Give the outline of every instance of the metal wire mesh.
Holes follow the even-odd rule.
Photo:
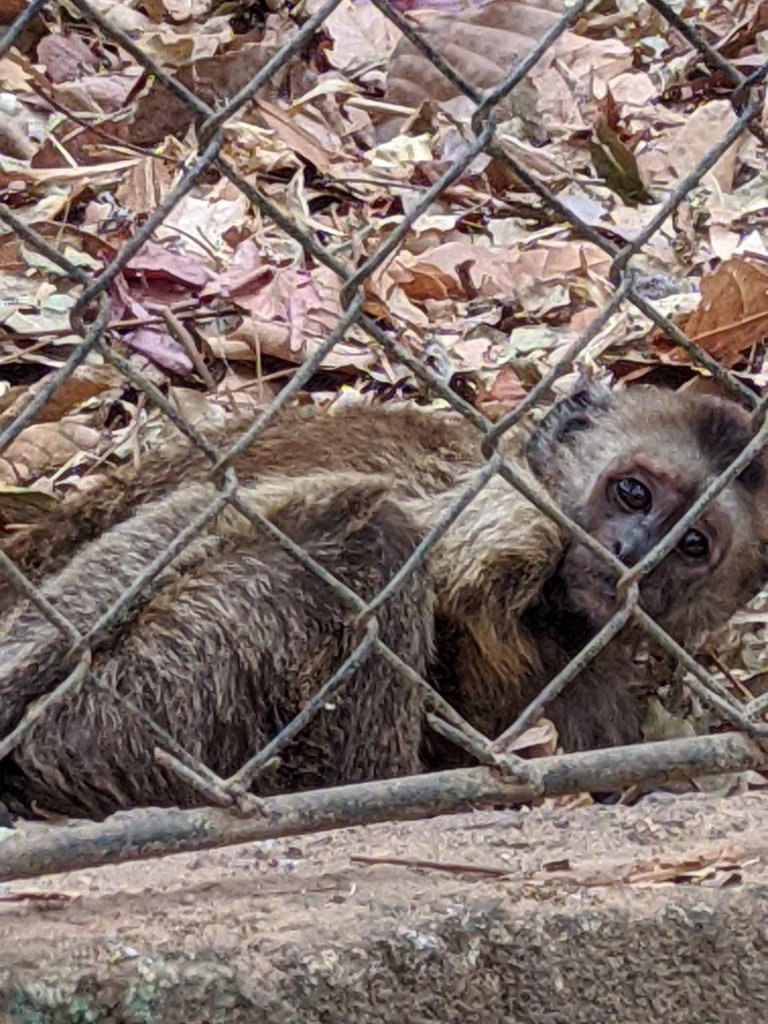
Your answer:
[[[747,77],[701,38],[697,30],[662,0],[649,2],[700,53],[704,62],[731,81],[737,118],[691,173],[678,182],[654,217],[632,242],[620,247],[595,230],[523,166],[497,139],[494,113],[546,51],[591,5],[589,0],[575,2],[531,50],[493,89],[483,94],[449,65],[412,23],[385,0],[372,2],[474,106],[470,140],[374,251],[360,262],[344,262],[242,175],[222,151],[222,130],[277,72],[295,58],[341,1],[330,0],[304,21],[256,75],[217,110],[201,100],[88,0],[70,0],[70,6],[107,38],[115,42],[189,108],[196,122],[197,152],[167,196],[135,231],[112,261],[95,275],[81,268],[6,205],[0,206],[0,217],[13,232],[63,271],[79,294],[72,313],[72,330],[83,339],[13,422],[0,431],[0,452],[6,450],[89,354],[97,351],[207,456],[219,493],[84,631],[72,626],[66,609],[55,606],[1,553],[0,567],[18,591],[30,599],[67,640],[73,661],[71,673],[25,714],[10,734],[0,738],[0,759],[10,754],[42,714],[78,687],[101,685],[91,668],[94,646],[196,535],[226,507],[232,507],[335,591],[356,622],[358,642],[336,671],[262,750],[255,750],[235,774],[223,779],[177,743],[168,732],[127,698],[120,698],[125,715],[139,716],[157,738],[159,757],[211,804],[248,809],[259,805],[246,795],[265,768],[333,697],[343,701],[345,681],[374,649],[424,692],[431,722],[482,764],[501,766],[519,782],[531,779],[530,763],[501,751],[531,724],[631,618],[691,673],[690,686],[730,724],[756,737],[768,735],[762,716],[766,699],[743,703],[724,693],[721,685],[637,605],[640,581],[670,552],[688,527],[766,443],[768,398],[760,399],[653,306],[631,266],[632,260],[714,164],[745,131],[758,133],[765,67]],[[235,444],[222,452],[180,415],[172,403],[108,344],[108,288],[176,206],[212,168],[235,185],[250,203],[300,245],[306,255],[339,276],[344,313],[334,330]],[[481,154],[491,154],[563,221],[609,256],[615,293],[591,323],[514,410],[493,423],[463,399],[434,370],[364,311],[364,283],[395,252],[415,223]],[[361,599],[244,499],[232,464],[298,394],[353,326],[364,330],[375,350],[389,355],[478,429],[487,463],[440,518],[386,587],[369,602]],[[686,351],[693,361],[753,409],[754,439],[706,490],[657,547],[630,569],[599,545],[547,497],[531,489],[523,474],[500,454],[500,440],[551,392],[620,305],[631,303]],[[624,606],[495,742],[480,734],[424,679],[387,647],[379,634],[377,616],[386,601],[416,573],[462,511],[499,475],[590,549],[595,550],[618,575]],[[5,54],[49,2],[34,0],[0,39],[0,55]],[[389,813],[403,813],[402,791],[392,788]],[[388,809],[386,788],[377,790],[384,815]]]

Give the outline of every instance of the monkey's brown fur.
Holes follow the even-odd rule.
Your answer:
[[[349,613],[326,586],[229,509],[182,554],[121,624],[99,640],[93,670],[102,681],[146,710],[185,748],[226,776],[286,723],[340,664],[357,639],[342,627]],[[381,635],[402,659],[429,678],[478,729],[496,736],[617,607],[611,573],[501,480],[494,480],[445,535],[424,567],[381,609]],[[237,465],[241,480],[261,476],[244,494],[247,502],[264,513],[365,599],[385,585],[479,461],[479,437],[469,425],[415,411],[352,408],[332,417],[295,412],[256,443]],[[746,417],[734,404],[664,392],[640,391],[626,394],[585,393],[558,405],[533,436],[528,449],[532,469],[569,514],[630,562],[653,544],[748,436]],[[161,456],[135,474],[119,475],[106,491],[32,531],[24,549],[16,540],[14,554],[29,568],[35,546],[45,594],[80,628],[87,629],[215,491],[205,479],[207,460],[184,450],[169,462]],[[152,758],[153,738],[107,695],[81,688],[47,713],[0,767],[0,795],[63,812],[99,816],[134,804],[191,804],[202,798]],[[421,693],[374,651],[323,713],[285,752],[282,767],[258,780],[257,790],[268,791],[403,774],[434,763],[434,748],[421,742]],[[758,459],[720,498],[701,526],[713,542],[706,572],[673,551],[640,589],[644,606],[682,644],[694,644],[753,595],[766,577],[766,471]],[[603,652],[550,708],[566,750],[640,739],[641,704],[631,687],[635,635],[628,629]],[[19,600],[0,633],[0,737],[16,724],[27,706],[66,675],[65,643],[34,607]],[[636,471],[658,492],[659,516],[621,513],[611,503],[614,476]],[[655,431],[638,434],[638,425],[649,421]]]
[[[464,420],[441,415],[430,415],[408,406],[388,410],[384,422],[381,411],[355,405],[346,407],[341,414],[319,414],[315,407],[288,408],[233,463],[241,482],[258,477],[297,477],[307,473],[351,470],[390,474],[398,493],[411,495],[440,493],[451,487],[463,472],[480,462],[480,435]],[[169,451],[170,445],[144,455],[139,469],[125,468],[103,481],[96,493],[73,494],[41,523],[24,532],[12,533],[1,542],[2,549],[32,581],[61,568],[79,545],[98,536],[142,505],[161,497],[179,485],[208,479],[212,464],[197,446],[184,442]],[[208,438],[222,453],[241,436],[251,422],[235,418],[224,430]],[[15,594],[3,577],[0,581],[0,611],[15,599]]]
[[[322,682],[331,676],[358,639],[344,627],[345,609],[327,586],[273,543],[254,537],[244,517],[228,511],[164,573],[161,590],[126,626],[111,633],[95,656],[93,671],[108,688],[135,701],[190,752],[219,773],[229,776],[291,719]],[[98,816],[135,803],[195,803],[194,793],[150,757],[156,740],[106,693],[79,691],[46,716],[17,751],[2,780],[7,795],[63,812]],[[398,678],[381,658],[370,657],[337,698],[338,711],[322,712],[286,753],[290,776],[285,770],[262,777],[262,788],[307,787],[417,770],[421,699],[413,686]],[[303,490],[288,486],[258,496],[246,493],[246,501],[266,512],[315,558],[363,597],[372,597],[406,558],[419,537],[413,523],[388,497],[382,480],[346,477],[314,485],[310,500]],[[121,524],[74,557],[49,590],[77,626],[85,628],[132,577],[172,536],[181,515],[213,493],[209,485],[194,485]],[[18,717],[27,701],[62,677],[60,638],[33,607],[16,609],[6,635],[26,638],[25,648],[16,647],[12,674],[3,673],[3,723]],[[396,653],[422,673],[433,644],[432,595],[425,578],[417,575],[380,614],[381,634]],[[369,742],[373,729],[379,729],[379,743]]]

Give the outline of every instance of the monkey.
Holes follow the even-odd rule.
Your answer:
[[[152,755],[156,741],[115,702],[114,693],[130,699],[217,773],[227,777],[300,710],[355,646],[346,608],[327,585],[229,507],[170,564],[120,621],[94,640],[93,672],[104,688],[80,687],[46,710],[0,765],[0,800],[93,818],[139,804],[194,806],[205,799]],[[500,477],[494,477],[434,546],[426,562],[380,607],[381,638],[488,738],[497,736],[621,605],[611,569]],[[352,407],[331,416],[303,413],[276,425],[240,461],[244,503],[265,515],[366,601],[387,583],[482,463],[481,436],[473,427],[427,412]],[[725,399],[651,389],[605,390],[594,386],[558,403],[520,447],[516,470],[629,567],[649,551],[750,438],[748,413]],[[94,507],[90,526],[62,530],[55,520],[31,532],[51,539],[51,562],[42,568],[41,591],[76,627],[86,630],[216,490],[196,455],[186,450],[119,479]],[[375,649],[350,674],[342,690],[253,785],[257,794],[399,775],[456,764],[423,728],[424,692]],[[640,586],[640,604],[679,644],[695,645],[756,593],[768,577],[768,468],[764,451],[730,484]],[[629,624],[547,708],[565,751],[640,741],[643,704],[630,682],[639,630]],[[64,679],[72,664],[65,640],[31,602],[19,598],[0,628],[0,737],[16,726],[27,708]]]

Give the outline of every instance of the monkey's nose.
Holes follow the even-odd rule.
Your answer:
[[[646,545],[646,538],[643,532],[636,530],[629,530],[614,541],[613,552],[623,563],[629,567],[633,566],[644,556]]]

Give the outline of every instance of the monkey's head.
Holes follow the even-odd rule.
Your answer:
[[[657,544],[703,491],[709,481],[728,466],[751,439],[749,414],[734,402],[709,396],[646,388],[615,392],[587,386],[555,406],[530,439],[527,453],[534,472],[541,478],[565,512],[628,566],[634,565]],[[685,532],[673,551],[640,583],[642,607],[681,643],[693,643],[724,622],[768,581],[768,455],[764,449]],[[560,568],[569,607],[585,617],[593,628],[601,627],[618,607],[613,569],[582,545],[573,541]]]

